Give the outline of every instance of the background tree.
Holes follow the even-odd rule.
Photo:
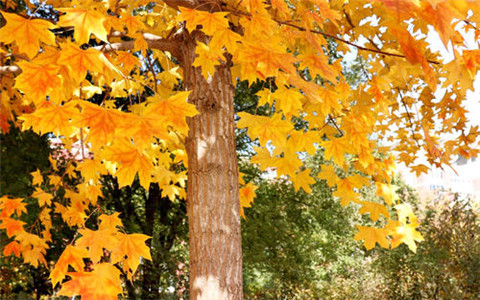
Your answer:
[[[0,134],[0,168],[1,172],[0,181],[0,197],[4,195],[8,195],[25,198],[32,194],[35,190],[32,186],[30,173],[36,170],[46,170],[50,168],[49,157],[51,150],[49,146],[47,135],[40,136],[30,130],[22,132],[18,128],[11,126],[8,134]],[[14,294],[25,298],[32,294],[34,294],[38,300],[42,294],[46,294],[51,292],[51,285],[47,283],[48,275],[48,269],[40,267],[36,268],[30,265],[26,265],[20,260],[13,257],[3,257],[0,261],[0,297],[4,298]],[[2,250],[7,243],[8,239],[5,233],[1,231],[0,236],[0,245]],[[40,212],[33,205],[29,205],[33,216]],[[61,253],[53,253],[54,256]],[[33,202],[31,198],[29,204]]]
[[[2,49],[2,120],[12,119],[19,114],[23,129],[54,133],[69,148],[77,142],[83,164],[66,166],[66,176],[49,176],[50,193],[66,190],[67,203],[37,201],[42,210],[53,206],[67,224],[78,231],[50,274],[54,285],[68,277],[58,294],[70,296],[114,297],[121,292],[120,269],[131,279],[142,257],[150,259],[145,235],[123,233],[121,220],[115,215],[104,215],[97,201],[101,195],[100,176],[109,173],[115,175],[120,187],[130,185],[137,175],[141,185],[148,190],[151,182],[157,182],[164,197],[184,196],[185,172],[181,165],[188,166],[187,199],[190,239],[190,293],[192,298],[242,298],[239,179],[235,148],[235,126],[246,129],[249,136],[260,143],[252,160],[263,170],[274,166],[279,176],[287,176],[298,187],[309,191],[311,169],[303,169],[301,156],[316,152],[315,144],[325,149],[325,157],[345,170],[337,173],[331,165],[326,165],[318,176],[336,188],[334,195],[340,197],[343,205],[357,201],[379,226],[360,226],[355,238],[363,240],[368,250],[377,243],[386,248],[405,243],[414,251],[421,236],[416,229],[417,219],[406,205],[396,207],[399,219],[391,219],[386,207],[395,204],[394,188],[390,184],[395,159],[371,137],[393,139],[400,159],[419,172],[427,167],[413,162],[420,151],[428,152],[430,164],[448,164],[453,155],[475,156],[478,150],[471,148],[478,135],[477,128],[468,126],[462,102],[477,72],[478,50],[462,51],[466,42],[457,30],[471,31],[477,39],[478,3],[469,1],[301,1],[295,2],[168,0],[161,2],[133,1],[100,2],[81,0],[72,2],[55,1],[46,16],[36,14],[39,4],[26,3],[25,10],[10,13],[17,3],[8,1],[2,14],[6,22],[0,30]],[[25,214],[23,201],[3,197],[2,224],[12,242],[6,247],[31,264],[45,263],[50,224],[44,220],[38,232],[25,231],[21,219]],[[240,113],[238,123],[234,121],[233,82],[235,78],[271,83],[259,91],[259,105],[269,104],[269,117]],[[337,41],[338,53],[346,54],[353,46],[364,59],[365,84],[350,88],[342,72],[341,58],[328,60],[328,38]],[[445,64],[427,46],[425,39],[430,25],[437,30],[444,45],[451,42],[456,61]],[[374,181],[385,204],[360,200],[358,191]],[[254,186],[246,184],[240,192],[246,206],[253,197]],[[77,177],[82,182],[72,189],[65,190],[64,177]],[[437,99],[436,88],[449,89],[442,99]],[[32,113],[21,115],[25,104],[36,110]],[[436,137],[444,133],[453,134],[444,143]],[[86,145],[93,153],[92,159],[84,154]],[[423,108],[413,115],[412,107],[417,104]],[[85,101],[96,96],[98,105]],[[89,262],[88,270],[83,270],[84,258]],[[399,130],[392,135],[387,129],[393,127]],[[98,216],[99,222],[92,224],[90,218]]]
[[[380,253],[374,263],[376,268],[383,276],[386,295],[389,299],[473,299],[480,293],[479,255],[480,243],[478,233],[480,224],[479,219],[478,202],[467,197],[461,197],[457,194],[446,191],[438,191],[436,197],[428,201],[411,198],[411,203],[418,205],[422,220],[422,232],[426,241],[420,245],[416,255],[409,253],[404,249],[400,248],[390,252]]]

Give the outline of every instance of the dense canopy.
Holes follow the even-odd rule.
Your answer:
[[[9,123],[60,138],[64,149],[69,150],[73,158],[52,157],[54,170],[32,173],[39,214],[30,225],[21,220],[28,213],[25,199],[5,196],[0,199],[0,227],[11,241],[2,249],[5,256],[14,255],[33,265],[46,264],[45,256],[51,242],[51,216],[58,213],[75,232],[51,271],[52,284],[62,283],[59,295],[81,295],[86,298],[115,297],[122,291],[118,266],[131,278],[137,269],[141,258],[150,259],[145,234],[125,234],[118,214],[102,214],[101,175],[115,175],[120,186],[130,185],[136,177],[147,191],[151,183],[158,183],[163,197],[188,199],[191,249],[220,257],[227,253],[238,265],[233,281],[241,274],[241,257],[225,241],[238,239],[240,208],[252,206],[256,186],[239,179],[235,153],[235,127],[246,131],[251,140],[251,162],[288,178],[297,190],[308,192],[315,181],[302,159],[322,148],[327,161],[316,179],[326,180],[344,206],[352,202],[361,204],[360,213],[369,215],[378,226],[359,226],[355,239],[363,240],[367,250],[376,246],[393,248],[405,242],[413,252],[422,237],[417,231],[418,221],[409,205],[398,203],[391,181],[397,159],[419,174],[427,170],[428,165],[447,166],[459,155],[468,158],[477,155],[478,127],[469,125],[465,103],[467,91],[471,90],[480,62],[479,38],[480,2],[471,0],[361,0],[355,1],[333,0],[292,1],[274,0],[196,0],[132,1],[55,0],[42,2],[6,1],[3,5],[0,38],[1,129],[8,132]],[[214,277],[212,286],[225,298],[241,297],[237,284],[230,287],[225,272],[192,267],[192,297],[201,297],[201,285],[210,286],[209,273]],[[258,93],[257,113],[233,113],[233,88],[236,83],[246,80],[251,84],[261,82],[263,87]],[[374,183],[382,204],[360,197],[359,190]],[[451,53],[453,60],[445,61],[437,49]],[[98,216],[98,224],[87,223],[92,215]],[[91,262],[89,269],[84,269],[85,258]],[[429,163],[419,160],[426,153]],[[192,258],[193,266],[202,259]],[[204,213],[195,205],[208,208]]]

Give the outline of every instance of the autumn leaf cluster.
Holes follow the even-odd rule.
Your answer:
[[[296,190],[309,191],[314,180],[326,180],[343,205],[359,203],[361,214],[369,214],[378,227],[358,226],[357,239],[363,240],[367,249],[379,245],[388,249],[405,242],[414,252],[421,237],[417,230],[418,223],[411,209],[398,201],[391,181],[397,158],[419,174],[429,168],[417,158],[427,153],[429,164],[447,165],[457,156],[472,157],[477,155],[478,127],[469,126],[463,101],[474,80],[480,61],[480,50],[466,50],[469,35],[478,47],[479,37],[480,6],[476,1],[462,0],[395,1],[387,0],[330,0],[294,1],[226,0],[199,4],[195,1],[121,1],[59,0],[19,8],[11,1],[1,14],[6,24],[0,28],[0,61],[1,65],[0,127],[6,132],[9,121],[39,133],[53,133],[76,158],[68,161],[64,175],[33,173],[34,195],[41,209],[35,234],[22,220],[26,205],[21,198],[1,197],[1,227],[12,240],[3,251],[4,255],[15,255],[34,265],[46,264],[44,257],[50,243],[51,215],[57,213],[77,232],[51,271],[52,284],[60,283],[68,276],[59,293],[65,295],[83,295],[87,298],[115,297],[121,290],[118,265],[132,277],[141,258],[150,258],[145,245],[146,236],[122,233],[118,215],[101,215],[101,175],[114,175],[121,186],[129,185],[137,176],[145,189],[155,181],[169,199],[183,198],[188,164],[185,147],[188,130],[186,119],[198,113],[182,83],[182,42],[193,38],[196,44],[194,65],[208,81],[220,66],[228,66],[235,84],[237,80],[266,83],[257,94],[259,106],[267,106],[267,116],[240,112],[237,127],[245,130],[256,144],[251,161],[265,171],[274,168],[277,175],[289,178]],[[315,179],[301,161],[304,156],[313,154],[321,148],[328,162]],[[438,52],[433,52],[425,37],[433,30],[438,33],[441,41],[453,54],[454,60],[445,63]],[[362,81],[351,86],[344,74],[350,62],[347,54],[356,55],[361,64]],[[255,185],[242,182],[241,207],[249,207],[255,196]],[[375,184],[382,203],[361,198],[360,189]],[[97,230],[88,229],[84,224],[92,213],[99,214],[100,224]],[[52,12],[49,18],[36,16],[35,11],[47,5]],[[67,186],[65,176],[79,179],[79,185]],[[65,190],[65,202],[59,203],[58,190]],[[333,58],[332,45],[338,55]],[[86,260],[93,264],[86,269]]]

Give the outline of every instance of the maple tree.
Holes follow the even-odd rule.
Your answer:
[[[37,198],[40,212],[34,224],[27,224],[21,219],[27,212],[24,199],[5,196],[0,199],[0,227],[12,241],[3,250],[4,255],[21,256],[26,263],[46,265],[45,256],[51,241],[51,214],[60,214],[67,225],[75,229],[76,233],[51,271],[52,285],[61,284],[58,295],[82,295],[85,299],[116,298],[121,292],[119,268],[132,279],[141,259],[150,259],[145,235],[124,233],[119,215],[102,214],[100,175],[109,174],[116,176],[120,187],[128,185],[137,177],[147,190],[151,183],[158,183],[163,197],[186,198],[190,236],[190,294],[193,299],[240,299],[242,295],[240,213],[253,202],[256,186],[239,178],[235,146],[235,128],[245,129],[256,145],[251,161],[264,170],[274,167],[278,176],[287,176],[297,190],[310,191],[311,170],[302,164],[302,157],[313,154],[319,146],[331,162],[323,166],[317,177],[327,181],[344,206],[351,202],[361,204],[360,214],[369,214],[378,227],[359,226],[355,239],[363,240],[368,250],[378,245],[389,249],[405,242],[413,252],[422,238],[416,229],[419,224],[411,208],[398,202],[391,180],[397,158],[419,174],[429,168],[415,159],[424,152],[430,165],[445,166],[456,156],[477,156],[478,127],[468,125],[464,102],[467,90],[471,89],[480,61],[480,50],[466,50],[468,35],[479,46],[480,3],[468,0],[397,1],[393,0],[326,1],[194,0],[132,1],[56,0],[18,6],[16,1],[6,1],[1,14],[3,19],[0,33],[1,129],[8,130],[8,121],[39,133],[51,133],[62,140],[63,146],[73,154],[62,173],[32,172],[33,183],[39,188],[30,197]],[[267,107],[265,116],[243,112],[234,115],[233,97],[236,80],[265,82],[258,94],[258,107]],[[356,55],[362,63],[363,82],[351,88],[343,72],[348,66],[348,53]],[[428,45],[427,33],[437,31],[444,46],[453,53],[454,59],[447,63]],[[373,183],[384,202],[378,203],[361,198],[358,190]],[[79,184],[72,186],[66,182],[67,177],[79,179]],[[328,58],[332,44],[340,56]],[[93,214],[98,215],[98,224],[87,223]],[[59,203],[60,193],[69,200]],[[394,207],[396,213],[392,215],[386,207]],[[36,13],[47,8],[47,16]],[[388,147],[376,141],[390,141]]]

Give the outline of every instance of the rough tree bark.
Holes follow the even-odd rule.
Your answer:
[[[188,101],[195,104],[199,114],[188,120],[189,132],[186,142],[188,159],[187,210],[189,223],[190,247],[190,299],[242,299],[242,263],[240,218],[239,213],[238,168],[236,154],[233,96],[234,92],[229,63],[224,63],[216,68],[215,74],[206,79],[202,76],[200,69],[192,66],[195,56],[195,38],[187,34],[183,42],[181,59],[184,72],[184,87],[192,91]]]

